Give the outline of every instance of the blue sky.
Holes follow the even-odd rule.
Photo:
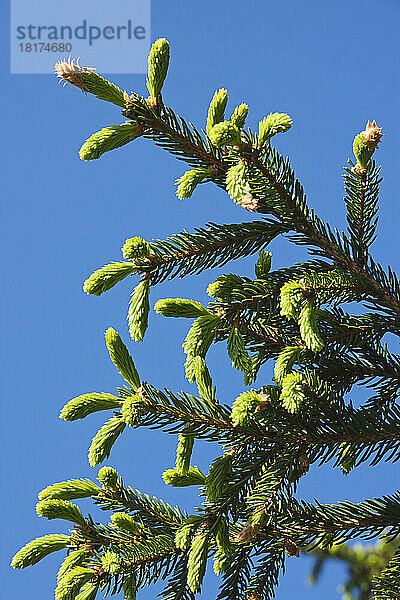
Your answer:
[[[2,586],[6,596],[40,598],[52,597],[60,554],[46,559],[37,567],[14,573],[7,567],[10,556],[28,540],[51,531],[64,532],[64,522],[45,522],[35,515],[36,492],[53,482],[75,477],[96,477],[97,469],[90,469],[85,455],[92,436],[104,420],[100,415],[70,425],[57,419],[60,409],[67,400],[89,391],[112,391],[121,382],[107,355],[103,335],[108,326],[114,326],[128,343],[143,378],[160,387],[193,390],[184,378],[181,344],[189,324],[151,315],[149,332],[142,344],[129,343],[125,317],[132,278],[98,299],[82,293],[82,281],[98,266],[121,257],[120,249],[127,236],[160,237],[207,222],[230,223],[252,219],[224,194],[207,183],[185,202],[176,199],[173,182],[184,170],[184,165],[144,139],[87,164],[79,160],[77,152],[87,136],[109,124],[123,121],[117,108],[58,85],[54,77],[42,75],[9,75],[8,49],[0,56],[2,72],[2,107],[3,224],[1,240],[3,261],[2,336],[3,393],[1,478],[2,486]],[[373,248],[378,261],[399,268],[399,207],[397,192],[400,182],[399,54],[398,41],[400,6],[398,0],[279,1],[231,0],[193,2],[152,0],[152,39],[163,36],[171,42],[172,58],[164,96],[167,103],[202,128],[209,101],[216,88],[228,88],[231,108],[245,100],[250,106],[249,125],[253,127],[270,111],[288,112],[295,122],[290,132],[277,139],[277,146],[291,161],[308,192],[309,202],[323,218],[343,229],[344,225],[342,168],[351,152],[352,140],[369,119],[376,119],[386,134],[376,157],[383,167],[379,237]],[[175,438],[142,430],[126,432],[116,445],[109,461],[131,485],[189,509],[193,501],[192,492],[167,488],[159,475],[174,462]],[[382,465],[371,470],[360,469],[346,478],[328,468],[315,468],[301,488],[304,497],[334,502],[340,499],[356,499],[393,492],[398,486],[399,467]],[[319,587],[309,588],[304,584],[311,563],[292,558],[277,597],[281,600],[297,597],[336,599],[341,570],[331,566]],[[222,347],[214,348],[209,359],[222,400],[231,402],[243,388],[240,375],[232,371]],[[205,289],[219,271],[165,284],[154,289],[152,301],[169,296],[192,297],[206,303]],[[272,245],[275,267],[291,264],[305,255],[282,240]],[[115,75],[111,78],[123,89],[146,93],[143,75]],[[205,468],[216,449],[198,444],[195,463]],[[254,259],[239,261],[222,270],[252,275]],[[4,2],[1,7],[2,39],[8,40],[8,12]],[[201,597],[214,598],[214,579]],[[154,598],[152,589],[142,594],[142,598]]]

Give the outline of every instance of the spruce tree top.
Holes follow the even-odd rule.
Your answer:
[[[389,543],[400,534],[400,494],[334,505],[304,502],[297,495],[297,484],[313,464],[328,463],[345,474],[367,461],[372,467],[382,460],[395,462],[400,456],[400,411],[395,402],[400,385],[400,359],[382,340],[386,333],[400,334],[400,285],[395,273],[375,262],[369,250],[376,236],[380,174],[373,158],[384,135],[373,120],[354,139],[354,155],[344,172],[348,230],[341,233],[322,221],[308,205],[306,196],[290,165],[273,146],[275,136],[288,131],[293,123],[287,114],[272,112],[260,120],[258,132],[244,127],[249,107],[243,103],[227,114],[228,92],[219,88],[212,98],[201,132],[165,105],[162,90],[169,66],[169,43],[159,38],[150,51],[147,83],[149,98],[127,93],[94,72],[72,60],[56,63],[56,73],[62,80],[121,108],[126,122],[106,127],[86,140],[80,151],[81,160],[93,160],[140,137],[149,139],[187,163],[189,168],[177,181],[177,197],[190,198],[198,185],[212,182],[224,190],[239,207],[254,213],[254,221],[227,225],[210,223],[191,232],[183,231],[164,240],[147,241],[135,234],[122,247],[123,259],[98,268],[83,284],[86,294],[101,295],[129,275],[140,277],[129,302],[128,321],[131,339],[141,341],[147,329],[151,288],[169,278],[193,275],[257,253],[254,276],[240,277],[228,272],[209,284],[210,305],[206,306],[192,299],[170,298],[156,302],[155,311],[164,316],[192,320],[184,345],[186,377],[197,385],[197,394],[157,389],[141,377],[120,335],[111,327],[105,334],[110,357],[125,383],[114,393],[88,393],[68,401],[59,417],[71,422],[99,411],[107,411],[107,421],[94,437],[89,450],[89,462],[94,467],[110,456],[114,442],[127,428],[148,427],[179,436],[175,465],[163,473],[165,483],[175,487],[198,486],[201,502],[191,515],[127,486],[113,467],[103,465],[98,474],[98,484],[86,479],[72,479],[50,485],[39,494],[38,514],[49,519],[59,518],[72,522],[70,533],[49,535],[31,541],[14,556],[11,566],[24,569],[53,551],[69,548],[58,574],[56,600],[93,600],[97,593],[122,594],[130,600],[144,587],[160,578],[167,581],[161,596],[167,600],[190,599],[200,591],[209,560],[222,580],[218,598],[256,600],[272,599],[286,560],[317,548],[321,552],[353,538],[381,538]],[[225,344],[233,367],[243,372],[244,384],[231,406],[222,405],[206,364],[207,352],[213,342]],[[273,271],[268,244],[280,235],[307,248],[311,258],[303,263]],[[374,583],[375,599],[397,598],[400,585],[400,554],[398,550]],[[220,443],[220,451],[206,474],[190,462],[193,446],[198,438]],[[110,523],[96,523],[70,501],[87,497],[110,515]],[[357,409],[351,404],[351,389],[364,384],[365,402]],[[274,380],[267,380],[262,366],[274,360]],[[354,314],[349,313],[349,303],[355,304]]]

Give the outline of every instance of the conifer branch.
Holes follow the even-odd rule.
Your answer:
[[[327,234],[325,225],[312,212],[310,213],[303,199],[304,193],[300,185],[296,182],[294,195],[287,190],[284,185],[276,178],[268,167],[268,155],[260,157],[252,155],[251,160],[256,168],[263,176],[268,184],[274,191],[285,209],[285,215],[282,224],[289,225],[292,230],[304,236],[310,244],[314,245],[323,250],[326,255],[337,263],[364,280],[378,300],[398,314],[400,313],[400,302],[392,294],[390,288],[384,285],[373,276],[370,268],[364,269],[344,251],[340,244]],[[156,132],[177,143],[182,152],[186,152],[188,157],[197,158],[197,164],[214,168],[216,177],[225,175],[228,169],[226,162],[207,151],[202,143],[201,145],[177,132],[158,115],[148,108],[144,100],[137,97],[132,102],[132,112],[128,111],[124,114],[129,118],[140,116]],[[279,211],[273,210],[274,214],[279,216]],[[146,115],[146,110],[152,113]],[[143,115],[143,106],[145,106],[145,111]]]
[[[355,162],[345,169],[345,201],[349,232],[342,234],[325,223],[308,207],[306,195],[287,160],[272,147],[271,138],[290,129],[293,120],[284,113],[270,113],[259,121],[258,133],[243,129],[248,112],[247,104],[239,104],[227,119],[227,90],[216,90],[208,110],[205,131],[197,129],[164,104],[162,90],[169,66],[170,44],[162,37],[151,47],[147,85],[151,97],[129,96],[117,86],[72,60],[57,63],[56,72],[65,82],[121,108],[128,122],[102,129],[87,140],[79,154],[86,161],[145,136],[191,167],[176,181],[178,198],[192,197],[198,184],[211,182],[225,190],[236,204],[261,216],[261,220],[227,225],[210,224],[151,243],[135,235],[122,246],[123,261],[109,263],[93,273],[83,285],[86,293],[99,296],[130,275],[141,276],[132,293],[128,316],[131,339],[141,342],[148,325],[150,287],[166,280],[195,274],[259,252],[254,279],[229,273],[221,275],[207,288],[212,300],[208,307],[186,297],[158,300],[155,311],[166,317],[193,319],[184,344],[187,379],[197,384],[199,397],[183,392],[161,391],[143,381],[127,348],[114,328],[105,333],[110,357],[126,384],[116,395],[94,392],[71,399],[59,416],[70,422],[107,409],[112,414],[94,437],[89,452],[90,465],[105,460],[122,431],[143,427],[180,435],[175,468],[163,472],[164,482],[177,487],[196,485],[205,499],[192,515],[124,485],[116,470],[107,465],[98,472],[98,485],[86,479],[71,479],[53,484],[39,492],[38,515],[73,522],[71,536],[54,534],[34,540],[17,552],[11,564],[15,569],[32,565],[56,550],[71,549],[57,576],[56,600],[94,600],[99,590],[106,595],[123,592],[126,600],[133,600],[138,590],[161,578],[169,580],[161,596],[168,600],[191,600],[201,588],[209,557],[214,557],[214,570],[222,579],[218,599],[271,600],[287,556],[298,556],[300,549],[322,551],[352,538],[381,536],[390,542],[400,535],[400,493],[357,503],[313,504],[296,499],[298,482],[315,463],[329,463],[345,475],[367,461],[371,467],[383,460],[394,463],[400,459],[400,407],[395,403],[400,393],[400,357],[385,345],[385,334],[400,335],[400,280],[389,266],[387,273],[373,258],[369,250],[376,236],[380,173],[372,157],[383,135],[374,120],[354,138]],[[243,372],[246,387],[262,376],[261,366],[270,359],[275,360],[273,381],[239,391],[232,407],[220,404],[206,363],[207,353],[213,342],[224,342],[232,366]],[[313,260],[273,271],[267,245],[280,235],[307,248]],[[396,598],[400,585],[399,557],[397,552],[375,582],[376,600]],[[221,447],[206,476],[190,461],[197,438],[218,443]],[[111,512],[109,524],[96,523],[70,500],[90,498],[96,507]],[[355,410],[347,395],[358,382],[374,390],[363,406]],[[367,314],[347,314],[340,306],[345,303],[367,306]]]

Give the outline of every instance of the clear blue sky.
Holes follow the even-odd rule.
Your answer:
[[[7,567],[10,556],[28,540],[51,531],[64,532],[64,522],[47,522],[35,516],[36,493],[48,484],[70,477],[96,477],[97,469],[90,469],[85,455],[91,438],[104,419],[99,415],[70,425],[57,419],[60,409],[69,398],[90,391],[111,391],[121,382],[106,354],[103,333],[111,325],[128,341],[125,314],[133,279],[127,280],[100,298],[85,296],[81,283],[97,266],[122,257],[119,250],[126,238],[137,234],[152,239],[211,221],[229,223],[250,219],[247,213],[210,185],[202,186],[191,200],[177,201],[173,183],[185,166],[147,141],[137,141],[92,163],[82,163],[76,154],[83,140],[106,124],[122,122],[117,108],[58,85],[54,77],[31,75],[9,75],[7,6],[1,5],[2,38],[6,47],[1,54],[2,88],[1,92],[3,192],[2,225],[2,417],[1,421],[2,583],[4,597],[44,599],[52,597],[60,554],[46,559],[37,567],[14,573]],[[250,106],[250,126],[272,111],[288,112],[295,122],[291,131],[276,142],[282,152],[289,155],[308,192],[309,201],[322,217],[344,228],[342,168],[351,152],[352,140],[369,119],[376,119],[386,134],[376,159],[383,164],[382,208],[375,252],[377,259],[399,268],[399,186],[400,182],[399,47],[400,4],[398,0],[274,1],[204,0],[200,2],[152,0],[152,38],[167,37],[172,45],[172,59],[165,91],[165,101],[201,127],[214,89],[225,86],[230,92],[230,108],[245,100]],[[193,494],[166,487],[159,476],[165,467],[173,466],[175,439],[160,432],[127,431],[117,443],[109,461],[134,486],[190,509]],[[142,376],[159,387],[193,389],[184,381],[181,343],[189,324],[151,315],[149,332],[143,344],[129,344]],[[321,500],[358,499],[395,491],[400,469],[383,465],[370,470],[360,469],[346,478],[328,468],[314,468],[301,490],[306,499],[317,495]],[[278,599],[300,598],[333,600],[339,597],[335,589],[341,570],[330,568],[319,587],[308,589],[305,583],[310,561],[291,558]],[[221,398],[230,403],[242,389],[241,376],[231,370],[223,348],[214,348],[211,361]],[[171,295],[206,300],[205,288],[218,274],[207,272],[199,277],[165,284],[153,290],[152,301]],[[303,255],[283,241],[273,245],[275,267],[292,263]],[[123,89],[145,93],[145,76],[112,76]],[[196,450],[196,463],[205,467],[214,449],[200,444]],[[253,260],[242,260],[225,269],[251,275]],[[212,600],[215,583],[201,597]],[[153,589],[142,594],[142,598],[154,598]],[[81,501],[84,512],[91,503]]]

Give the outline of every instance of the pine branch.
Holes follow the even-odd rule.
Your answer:
[[[195,319],[182,346],[187,355],[186,374],[190,382],[196,382],[199,396],[159,390],[141,381],[132,358],[117,332],[108,328],[105,339],[112,361],[128,385],[117,394],[91,393],[76,397],[62,409],[60,417],[72,421],[106,409],[113,414],[95,435],[88,454],[92,466],[108,456],[117,438],[126,428],[146,427],[180,435],[175,468],[163,473],[165,482],[176,487],[196,485],[205,499],[193,516],[127,486],[110,465],[98,471],[99,486],[89,480],[73,479],[53,484],[40,492],[37,513],[50,519],[65,519],[75,524],[70,536],[47,535],[23,547],[12,560],[14,568],[23,568],[64,547],[72,551],[63,562],[57,577],[56,600],[94,600],[98,591],[112,595],[122,591],[126,600],[133,600],[137,591],[159,579],[169,578],[163,597],[169,600],[193,600],[193,593],[200,591],[209,558],[214,556],[214,571],[223,577],[218,599],[271,600],[287,555],[298,556],[300,547],[322,551],[355,537],[395,539],[400,533],[400,493],[369,500],[326,505],[296,500],[297,484],[312,464],[330,462],[345,474],[368,460],[371,467],[383,460],[394,462],[400,459],[400,408],[396,403],[400,389],[400,356],[387,349],[385,334],[400,335],[400,281],[390,267],[385,271],[371,256],[370,247],[375,239],[380,177],[372,158],[383,134],[374,121],[355,137],[353,148],[357,162],[345,171],[348,234],[341,233],[322,221],[308,205],[306,195],[289,162],[271,146],[272,137],[291,128],[291,116],[272,112],[259,122],[258,133],[243,130],[248,111],[246,103],[237,106],[228,120],[225,114],[229,93],[222,88],[213,95],[207,116],[206,131],[199,131],[163,103],[162,89],[169,65],[169,44],[164,38],[157,40],[150,50],[147,85],[150,98],[128,94],[74,60],[59,62],[55,71],[66,82],[122,108],[129,122],[104,129],[90,137],[81,150],[81,157],[89,161],[142,135],[191,166],[176,182],[179,199],[191,197],[198,184],[212,182],[226,191],[237,205],[264,216],[258,221],[226,225],[210,224],[149,243],[138,236],[128,239],[122,247],[123,261],[107,264],[89,277],[83,287],[88,294],[100,295],[131,274],[142,277],[132,293],[128,316],[130,335],[136,341],[142,341],[148,323],[150,287],[169,278],[184,277],[260,252],[255,268],[256,280],[231,274],[220,275],[207,290],[213,301],[207,306],[186,298],[167,298],[156,303],[156,311],[164,316]],[[205,359],[212,342],[225,342],[231,365],[244,373],[245,386],[252,384],[266,360],[274,359],[274,383],[241,391],[231,407],[220,404]],[[271,272],[271,254],[262,249],[281,234],[316,257],[304,263]],[[196,439],[218,442],[221,447],[206,476],[190,462]],[[399,590],[398,554],[376,580],[377,598],[396,598]],[[109,524],[96,523],[69,500],[90,497],[99,509],[112,511]],[[374,390],[364,406],[356,410],[347,396],[356,382]],[[344,303],[367,306],[368,314],[349,315],[339,306]]]
[[[261,600],[269,600],[274,597],[275,588],[278,584],[280,571],[284,572],[285,560],[285,551],[282,544],[274,544],[269,543],[260,545],[256,552],[258,563],[250,580],[247,590],[247,594]]]
[[[191,130],[183,118],[175,115],[173,111],[163,105],[157,108],[153,108],[140,96],[133,94],[129,101],[123,113],[127,118],[137,120],[151,130],[145,137],[148,137],[177,157],[181,160],[185,160],[191,166],[211,167],[215,175],[224,176],[226,168],[219,151],[213,146],[209,146],[203,139],[200,133],[191,124]]]
[[[380,168],[376,168],[374,161],[371,161],[369,168],[359,174],[355,169],[354,164],[350,162],[351,168],[345,167],[345,177],[344,175],[346,190],[345,202],[347,210],[347,218],[351,244],[354,259],[360,266],[364,266],[368,260],[368,251],[376,236],[377,217],[379,189],[380,180],[379,175]]]
[[[108,489],[104,491],[103,495],[95,499],[95,504],[99,506],[102,510],[126,510],[136,519],[140,519],[144,525],[151,527],[155,531],[166,531],[173,532],[187,515],[178,508],[173,508],[162,500],[149,496],[131,488],[131,487],[126,488],[120,480],[118,488],[113,490]]]
[[[289,169],[285,177],[289,185],[286,187],[279,179],[274,172],[273,166],[277,159],[277,153],[268,149],[263,157],[254,160],[254,164],[266,180],[268,184],[276,193],[286,208],[287,214],[284,221],[297,233],[304,236],[304,240],[295,240],[304,243],[308,243],[315,246],[323,251],[323,255],[334,260],[337,265],[341,265],[350,272],[360,277],[370,287],[371,291],[382,305],[392,309],[396,314],[400,314],[400,303],[398,298],[394,297],[392,288],[376,276],[374,266],[372,262],[363,269],[349,255],[344,249],[339,237],[334,235],[329,228],[313,212],[309,210],[305,202],[304,190]],[[282,164],[278,160],[279,167],[282,168]]]
[[[283,515],[279,522],[279,529],[282,534],[286,534],[296,540],[298,546],[315,546],[328,547],[334,544],[342,543],[356,536],[365,539],[369,539],[384,534],[387,539],[393,539],[399,535],[400,496],[398,492],[391,496],[385,496],[364,501],[359,503],[343,502],[333,505],[312,504],[305,502],[297,503],[292,498],[288,513]]]
[[[250,549],[245,547],[240,549],[229,557],[228,556],[227,564],[223,573],[223,581],[221,585],[217,600],[230,600],[233,598],[243,598],[248,588],[252,564],[250,561]]]
[[[267,146],[264,152],[255,153],[249,148],[245,149],[256,169],[264,179],[264,194],[267,189],[266,201],[270,201],[271,190],[273,195],[273,204],[269,207],[275,215],[283,211],[283,223],[305,238],[301,243],[305,242],[317,247],[328,257],[363,279],[380,302],[399,314],[400,310],[400,300],[392,296],[392,291],[374,277],[373,268],[367,266],[365,270],[356,263],[344,249],[340,240],[307,206],[303,189],[290,168],[271,147]],[[160,114],[150,108],[142,98],[135,96],[131,102],[131,106],[124,114],[129,118],[136,118],[154,130],[150,137],[192,165],[213,168],[215,173],[214,181],[221,186],[221,178],[228,170],[226,162],[209,150],[214,146],[206,146],[198,131],[191,132],[182,118],[177,118],[171,110],[163,107]]]
[[[196,228],[192,234],[184,231],[171,237],[164,241],[156,240],[152,242],[152,249],[155,253],[143,265],[150,279],[152,285],[162,282],[167,278],[182,277],[199,273],[206,269],[220,267],[230,261],[258,252],[286,229],[277,222],[271,220],[230,225],[219,225],[212,223],[203,228]]]

